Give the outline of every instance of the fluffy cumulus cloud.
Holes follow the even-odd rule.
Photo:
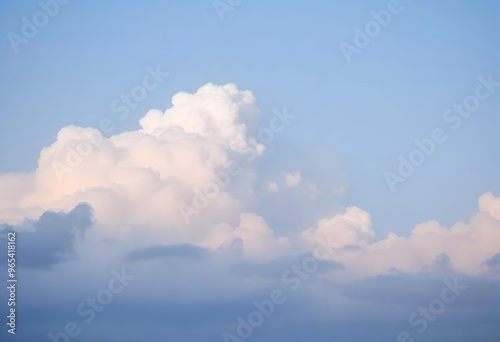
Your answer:
[[[171,107],[165,111],[151,110],[140,119],[140,129],[104,137],[97,128],[70,126],[60,129],[55,142],[41,151],[37,168],[33,173],[1,174],[0,215],[3,224],[21,225],[28,220],[46,220],[47,211],[69,212],[82,203],[89,203],[99,228],[94,234],[103,238],[140,243],[142,249],[151,246],[197,246],[214,250],[236,249],[249,258],[275,258],[305,248],[312,252],[320,241],[329,245],[328,259],[344,264],[346,269],[363,276],[387,273],[394,269],[405,272],[417,272],[431,266],[438,256],[446,255],[453,270],[474,274],[481,273],[499,250],[500,232],[500,199],[488,192],[479,199],[479,212],[466,223],[458,223],[451,227],[445,227],[433,220],[416,225],[408,238],[392,234],[377,241],[369,213],[358,207],[347,207],[344,211],[319,220],[314,227],[304,229],[298,238],[296,233],[283,231],[277,235],[264,216],[253,211],[251,194],[255,194],[254,186],[261,176],[253,160],[263,154],[265,146],[254,138],[258,133],[259,110],[252,92],[239,90],[234,84],[219,86],[208,83],[192,94],[183,92],[173,95]],[[296,188],[302,181],[302,173],[285,173],[284,185]],[[308,180],[306,194],[298,192],[296,196],[315,198],[321,195],[322,190]],[[267,192],[279,191],[278,183],[270,182],[263,189]]]
[[[319,220],[316,227],[308,229],[302,233],[303,237],[311,244],[318,243],[321,241],[327,241],[330,247],[339,250],[348,250],[357,249],[368,244],[369,241],[373,239],[375,235],[371,227],[371,218],[368,213],[356,207],[347,207],[345,213],[334,215],[333,217]]]
[[[166,243],[190,243],[206,245],[206,238],[214,248],[214,234],[209,231],[211,226],[238,218],[241,212],[240,200],[228,193],[224,186],[237,184],[245,176],[229,175],[233,179],[218,185],[217,195],[207,200],[207,185],[236,164],[248,163],[245,171],[251,171],[251,161],[263,153],[265,147],[253,138],[260,115],[251,91],[240,91],[232,84],[221,86],[206,84],[193,94],[179,93],[172,97],[172,107],[165,111],[151,110],[140,120],[141,129],[117,134],[106,139],[97,128],[70,126],[61,129],[55,142],[41,151],[36,172],[29,174],[9,174],[0,176],[0,183],[5,186],[0,205],[0,216],[6,223],[19,224],[27,217],[34,219],[47,210],[69,210],[81,202],[89,203],[93,207],[97,221],[103,226],[103,233],[113,237],[137,228],[155,231],[154,238]],[[187,224],[178,208],[181,203],[196,209],[198,223]],[[192,202],[208,202],[206,211]],[[243,239],[257,234],[238,234],[233,237]]]
[[[290,173],[285,174],[285,185],[288,187],[294,187],[300,184],[302,180],[302,177],[300,172],[295,172],[294,174]]]
[[[496,197],[490,192],[483,194],[479,199],[479,210],[487,213],[492,217],[498,220],[500,220],[500,197]]]
[[[26,269],[20,287],[25,299],[21,305],[27,321],[19,341],[39,340],[49,332],[65,331],[60,322],[75,320],[81,323],[82,340],[153,340],[167,331],[170,338],[188,341],[221,340],[225,332],[238,336],[239,325],[258,304],[270,298],[270,290],[277,289],[283,293],[287,308],[274,307],[277,314],[253,338],[264,341],[265,331],[279,340],[311,340],[302,327],[313,326],[328,340],[391,340],[408,324],[408,315],[425,301],[433,299],[444,278],[454,279],[457,274],[470,285],[469,300],[447,311],[453,313],[445,322],[453,327],[471,321],[466,313],[482,310],[490,317],[500,317],[497,309],[484,308],[480,292],[497,287],[500,274],[500,198],[488,192],[479,198],[479,210],[467,221],[447,227],[433,220],[416,225],[407,238],[393,233],[384,238],[377,237],[370,213],[356,206],[340,207],[338,202],[346,197],[346,188],[337,184],[335,188],[311,177],[317,163],[304,166],[304,185],[301,172],[287,173],[280,185],[268,179],[283,176],[283,164],[269,170],[261,165],[266,146],[258,141],[260,113],[253,94],[230,84],[222,86],[207,84],[192,94],[182,92],[173,96],[171,107],[165,111],[151,110],[139,120],[140,128],[105,137],[97,128],[69,126],[60,130],[55,141],[41,151],[35,172],[0,174],[0,225],[19,231],[20,267]],[[106,314],[87,327],[80,317],[72,317],[80,302],[109,281],[109,271],[118,265],[125,265],[135,279],[121,299],[106,307]],[[307,216],[297,229],[286,229],[278,218],[297,213]],[[380,330],[382,306],[392,323],[397,322],[402,329]],[[366,329],[355,331],[346,327],[346,321],[358,320]],[[51,317],[28,316],[47,307],[51,303]],[[317,215],[309,212],[311,202],[328,215]],[[417,292],[415,303],[401,301]],[[484,325],[491,338],[491,333],[494,323]],[[442,340],[458,340],[455,335],[443,336]],[[264,209],[256,203],[262,199],[266,200]]]
[[[489,192],[479,198],[479,207],[480,211],[473,215],[467,223],[459,222],[450,227],[446,227],[433,220],[419,224],[411,231],[411,235],[407,238],[391,233],[384,239],[378,241],[374,241],[375,234],[373,230],[370,215],[363,210],[355,207],[348,208],[342,213],[329,218],[319,220],[315,227],[305,230],[302,235],[312,248],[325,241],[331,250],[325,257],[340,262],[353,272],[365,276],[381,274],[386,274],[394,270],[402,272],[416,273],[432,267],[443,262],[457,272],[472,274],[480,274],[486,272],[484,265],[494,265],[495,256],[500,250],[500,201]]]
[[[249,256],[253,258],[270,258],[285,254],[285,252],[289,251],[290,245],[288,238],[284,237],[276,237],[273,230],[269,227],[265,219],[252,213],[241,213],[240,222],[237,227],[232,227],[228,224],[224,223],[216,225],[213,230],[213,233],[207,241],[208,246],[213,248],[220,247],[228,247],[236,244]]]

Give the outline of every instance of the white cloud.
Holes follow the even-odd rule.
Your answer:
[[[490,192],[484,194],[479,198],[478,203],[480,211],[486,212],[494,218],[498,220],[500,220],[500,197],[497,198]]]
[[[484,271],[483,262],[498,252],[500,247],[500,217],[497,216],[500,211],[500,198],[496,198],[490,193],[481,196],[479,201],[482,212],[475,213],[468,223],[459,222],[449,228],[441,225],[433,220],[419,224],[412,230],[409,238],[402,237],[392,233],[386,238],[377,242],[371,242],[374,237],[370,215],[366,212],[356,207],[347,208],[345,213],[328,218],[319,220],[316,226],[301,233],[313,250],[322,241],[326,241],[332,249],[326,258],[341,262],[348,269],[362,276],[367,276],[387,273],[392,269],[397,269],[404,272],[419,272],[423,269],[432,266],[437,257],[442,254],[446,254],[450,259],[452,268],[456,271],[472,274],[477,274]]]
[[[231,193],[226,187],[202,212],[187,225],[179,212],[179,204],[191,202],[196,189],[202,189],[217,173],[248,154],[260,155],[264,146],[252,143],[258,111],[252,92],[240,91],[233,85],[219,86],[207,84],[193,94],[181,93],[174,95],[171,108],[165,111],[151,110],[140,121],[141,129],[120,133],[105,139],[97,129],[68,126],[61,129],[55,142],[41,151],[36,172],[0,175],[0,223],[18,224],[26,218],[35,219],[47,210],[69,211],[82,202],[88,202],[94,210],[99,229],[88,234],[98,234],[102,237],[118,238],[133,244],[174,244],[187,243],[216,249],[239,245],[242,252],[249,258],[272,258],[292,251],[293,247],[287,237],[276,236],[263,217],[250,213],[255,198],[251,186],[260,178],[256,169],[249,165],[242,184],[237,184]],[[329,258],[345,265],[347,270],[363,275],[372,275],[386,273],[393,268],[409,272],[417,272],[432,264],[438,255],[445,253],[450,259],[454,270],[469,273],[479,273],[484,269],[483,262],[500,251],[500,199],[488,192],[479,198],[479,211],[466,223],[458,223],[449,228],[432,221],[416,225],[409,238],[392,234],[377,243],[369,213],[357,207],[349,207],[342,213],[318,220],[316,225],[302,232],[303,239],[313,251],[319,240],[327,241],[333,250]],[[298,186],[302,181],[301,172],[285,173],[285,186],[290,187]],[[311,182],[297,196],[317,196],[320,190]],[[63,182],[59,181],[53,166],[63,165]],[[279,191],[278,183],[269,182],[266,191]],[[344,195],[344,189],[337,189],[337,195]],[[299,203],[300,197],[292,202]]]
[[[238,226],[234,228],[229,224],[223,223],[217,225],[212,229],[211,234],[204,244],[207,247],[215,249],[222,247],[228,248],[234,244],[238,245],[241,241],[241,248],[247,257],[254,259],[269,259],[284,255],[290,251],[290,243],[287,237],[275,237],[274,232],[269,226],[263,217],[257,215],[252,213],[242,213],[240,217],[240,222]]]
[[[268,191],[272,192],[276,192],[279,191],[279,187],[277,183],[273,182],[269,182],[267,186]]]
[[[285,183],[287,187],[294,187],[300,184],[302,180],[302,177],[300,172],[297,172],[294,174],[289,173],[285,174]]]
[[[304,231],[302,235],[310,244],[318,244],[318,241],[327,241],[332,248],[341,249],[345,247],[356,247],[365,246],[373,239],[375,235],[371,227],[371,218],[368,213],[356,207],[350,207],[345,210],[345,213],[335,215],[332,217],[319,220],[316,227]]]
[[[234,84],[228,84],[224,86],[217,86],[210,83],[203,86],[194,94],[182,92],[175,94],[172,99],[172,107],[164,113],[157,110],[150,111],[139,121],[144,132],[156,137],[160,137],[171,128],[181,129],[188,134],[196,134],[207,140],[213,141],[220,140],[228,145],[233,150],[241,152],[250,147],[247,138],[247,125],[239,120],[243,118],[242,111],[248,110],[255,112],[255,99],[251,91],[239,91]]]
[[[259,113],[253,94],[249,91],[240,91],[232,84],[221,86],[206,84],[193,94],[181,92],[172,97],[172,107],[165,111],[151,110],[140,120],[141,130],[122,132],[105,139],[98,129],[69,126],[60,129],[55,142],[41,151],[35,173],[0,175],[0,184],[6,185],[0,197],[0,216],[5,223],[18,223],[25,218],[35,218],[47,210],[70,210],[81,202],[87,202],[92,206],[99,224],[105,227],[102,232],[105,236],[124,236],[139,227],[149,233],[144,235],[157,242],[205,244],[204,239],[210,236],[209,227],[221,222],[227,222],[238,218],[243,209],[238,198],[233,198],[224,188],[191,225],[186,225],[178,209],[179,203],[190,203],[196,189],[201,189],[212,180],[217,172],[225,169],[235,160],[261,154],[264,147],[251,139],[256,132],[256,123]],[[239,234],[238,237],[251,239],[251,235]],[[58,179],[55,169],[62,177],[62,181]]]

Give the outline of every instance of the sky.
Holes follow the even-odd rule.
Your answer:
[[[491,342],[499,340],[500,222],[500,118],[500,4],[496,1],[359,0],[347,1],[169,0],[123,1],[25,0],[0,2],[0,214],[0,251],[7,251],[10,231],[17,234],[18,315],[15,335],[2,328],[0,335],[8,341],[256,341],[426,341]],[[8,283],[8,254],[1,252],[0,281]],[[1,290],[0,316],[9,316],[8,290]],[[98,310],[86,301],[97,296]],[[428,307],[433,316],[428,318],[419,309]],[[252,327],[252,317],[263,322]]]

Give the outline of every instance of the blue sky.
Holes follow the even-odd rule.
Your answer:
[[[210,0],[173,1],[70,1],[32,38],[15,52],[8,38],[9,31],[20,35],[23,15],[30,18],[41,8],[37,1],[27,0],[0,4],[0,81],[0,176],[10,173],[32,175],[36,170],[35,183],[52,186],[41,178],[43,165],[38,163],[42,149],[50,153],[62,128],[71,125],[97,128],[103,118],[110,118],[117,128],[107,138],[141,129],[139,121],[151,109],[167,110],[172,107],[172,97],[179,92],[194,94],[207,83],[221,86],[231,83],[240,91],[251,90],[260,113],[261,128],[273,117],[274,109],[285,108],[297,118],[267,146],[263,156],[236,182],[230,185],[228,193],[243,208],[263,217],[278,235],[285,235],[295,242],[304,229],[321,226],[318,220],[340,213],[348,207],[361,208],[370,214],[375,241],[385,239],[390,232],[406,238],[419,223],[435,220],[445,227],[467,221],[478,212],[478,199],[487,192],[500,197],[500,134],[500,87],[495,90],[457,130],[442,118],[445,111],[475,93],[480,77],[500,80],[500,3],[493,1],[401,1],[402,12],[392,15],[391,22],[348,62],[340,47],[341,42],[354,44],[355,30],[373,19],[370,12],[386,9],[389,1],[257,1],[244,1],[220,19]],[[2,222],[21,229],[24,223],[10,219],[17,216],[36,221],[45,211],[68,212],[76,206],[77,192],[105,185],[97,183],[66,192],[65,186],[55,183],[49,202],[43,204],[39,198],[46,198],[41,185],[33,192],[13,188],[12,192],[27,195],[19,202],[6,195],[4,201],[20,212],[0,211]],[[442,128],[448,137],[412,174],[392,192],[384,176],[386,172],[397,172],[400,155],[406,158],[416,149],[414,139],[428,139],[436,128]],[[152,66],[170,74],[122,120],[112,111],[111,104],[138,85]],[[301,172],[302,184],[285,192],[283,176]],[[99,207],[108,196],[89,203],[96,211],[96,224],[116,223],[101,216],[105,210]],[[230,206],[221,222],[238,225],[232,202],[221,202],[221,206]],[[307,192],[313,185],[321,192],[314,201],[304,201]],[[278,182],[281,190],[274,194],[266,189],[268,182]],[[186,243],[196,245],[194,241],[171,241],[163,236],[165,244]],[[18,184],[25,180],[7,181],[0,184]],[[135,229],[146,221],[137,220]],[[214,213],[209,222],[218,222]],[[342,195],[331,194],[341,188]],[[206,91],[219,94],[216,88]],[[255,189],[251,196],[245,191]]]

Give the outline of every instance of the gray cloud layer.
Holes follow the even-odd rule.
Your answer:
[[[87,204],[80,204],[68,213],[58,213],[50,211],[45,212],[37,221],[31,222],[27,222],[23,225],[18,227],[14,227],[7,225],[3,225],[3,230],[14,230],[18,232],[17,247],[19,252],[18,263],[18,267],[25,268],[47,269],[61,262],[73,259],[76,257],[74,246],[77,240],[83,237],[84,233],[93,223],[93,215],[92,208]],[[32,231],[24,231],[27,226],[31,227]]]

